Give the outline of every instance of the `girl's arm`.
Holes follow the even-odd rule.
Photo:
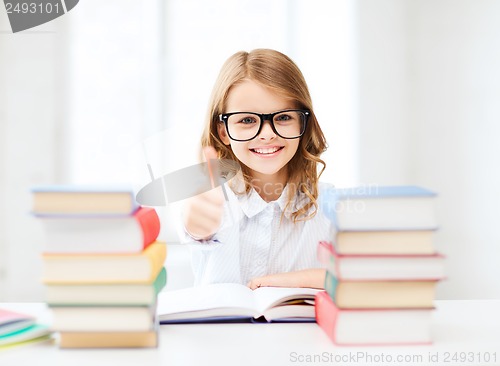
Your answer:
[[[263,276],[252,279],[247,285],[249,287],[253,290],[259,287],[306,287],[323,289],[326,273],[325,269],[318,269],[309,269]]]

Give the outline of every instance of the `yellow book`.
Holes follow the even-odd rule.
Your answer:
[[[95,284],[104,283],[108,284],[133,283],[153,283],[161,270],[166,258],[167,252],[165,243],[155,242],[149,246],[142,252],[138,253],[110,254],[75,255],[65,254],[46,254],[42,255],[43,267],[42,281],[46,284]]]

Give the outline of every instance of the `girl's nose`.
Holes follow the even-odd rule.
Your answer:
[[[263,140],[272,139],[276,137],[276,133],[274,132],[272,128],[271,123],[269,120],[264,120],[262,128],[258,136],[258,138]]]

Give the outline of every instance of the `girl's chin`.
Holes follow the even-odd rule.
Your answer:
[[[257,176],[268,176],[270,177],[275,175],[279,173],[283,170],[284,166],[276,167],[267,167],[267,169],[262,167],[263,166],[255,167],[250,166],[252,165],[247,165],[250,169],[254,177]]]

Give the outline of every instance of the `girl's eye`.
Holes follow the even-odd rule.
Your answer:
[[[275,121],[283,122],[284,121],[288,121],[292,119],[292,116],[291,116],[287,114],[280,114],[275,117]]]
[[[240,123],[245,124],[251,124],[256,123],[256,119],[252,117],[245,117],[240,120]]]

